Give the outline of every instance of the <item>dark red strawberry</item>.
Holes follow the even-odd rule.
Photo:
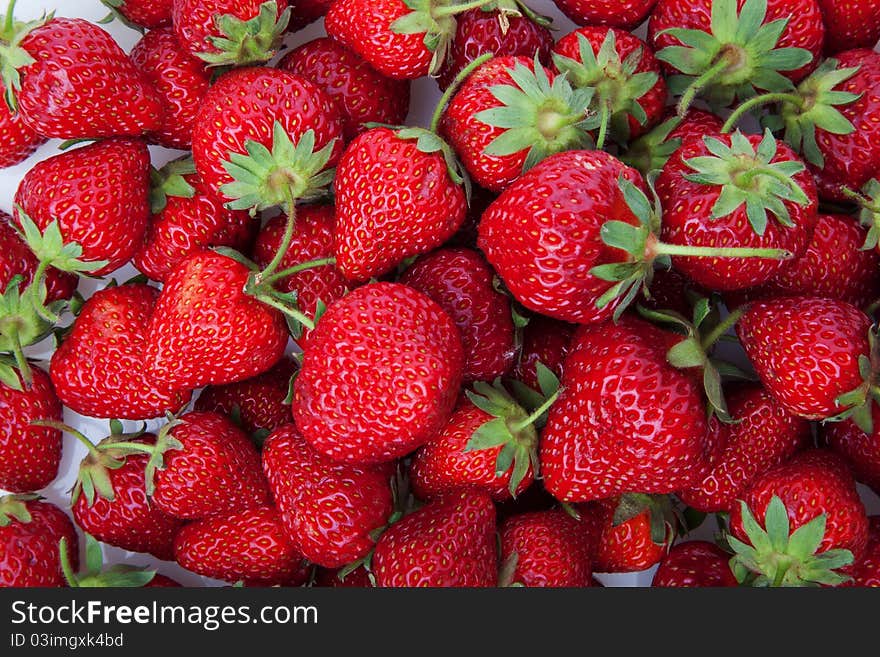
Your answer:
[[[172,8],[173,0],[100,0],[103,4],[110,8],[113,14],[121,16],[124,20],[143,28],[154,30],[171,24],[172,18]]]
[[[325,15],[333,3],[333,0],[288,0],[288,5],[291,9],[291,16],[289,29],[294,30],[299,29],[319,19]]]
[[[676,270],[661,267],[655,268],[648,292],[641,306],[657,311],[671,311],[676,312],[684,317],[692,316],[694,300],[709,297],[709,293],[696,288],[689,279]]]
[[[567,354],[574,327],[567,323],[536,314],[532,316],[523,330],[522,344],[512,377],[530,387],[537,390],[539,386],[536,365],[540,362],[558,377],[562,377],[564,360]]]
[[[498,580],[495,511],[492,501],[485,493],[463,491],[446,496],[423,507],[394,524],[382,535],[376,547],[371,566],[378,587],[495,587]]]
[[[628,30],[636,28],[648,17],[657,0],[593,0],[553,0],[557,7],[574,22],[580,25],[607,25]]]
[[[591,555],[589,545],[580,522],[561,510],[520,514],[507,519],[500,528],[501,558],[502,570],[499,576],[501,586],[515,584],[531,587],[586,587],[592,585]]]
[[[873,48],[880,39],[880,18],[870,0],[817,0],[823,15],[826,30],[825,53],[832,54],[854,48]]]
[[[289,52],[278,64],[278,68],[289,71],[313,83],[337,104],[343,120],[343,133],[347,141],[366,129],[366,123],[400,124],[405,120],[409,109],[410,91],[408,82],[390,79],[379,73],[356,54],[332,39],[324,37],[313,40]]]
[[[42,501],[35,495],[0,497],[0,587],[61,587],[65,585],[59,557],[59,542],[64,538],[70,546],[78,546],[78,539],[73,524],[60,508],[50,503]],[[72,549],[70,558],[73,568],[78,568],[78,549]]]
[[[294,426],[290,424],[275,431],[266,441],[263,451],[263,468],[281,517],[282,524],[296,549],[312,562],[325,567],[337,568],[364,558],[375,547],[376,533],[386,525],[393,511],[390,483],[393,469],[385,466],[354,466],[335,462],[316,451],[301,437]]]
[[[103,266],[91,273],[98,275],[110,273],[129,261],[142,240],[149,216],[149,155],[146,145],[141,140],[123,139],[110,139],[67,151],[37,163],[22,179],[15,196],[15,217],[22,224],[21,212],[26,213],[43,233],[53,221],[57,221],[65,243],[77,242],[82,248],[81,259],[87,262],[102,262]]]
[[[714,544],[704,541],[689,541],[674,545],[663,559],[654,576],[652,583],[652,587],[731,587],[739,585],[729,566],[730,555]]]
[[[680,118],[672,112],[668,110],[664,121],[652,130],[631,143],[621,157],[622,161],[638,170],[645,175],[652,171],[661,170],[684,142],[694,137],[702,137],[708,135],[716,135],[722,131],[723,120],[715,114],[696,108],[690,108],[684,118]]]
[[[828,423],[822,426],[821,434],[828,446],[847,460],[857,480],[867,485],[876,491],[880,491],[880,407],[874,405],[872,409],[872,424],[871,431],[866,432],[850,419],[842,422]]]
[[[869,521],[869,531],[867,548],[862,558],[855,562],[850,571],[853,581],[843,583],[842,586],[874,587],[880,587],[880,516],[870,516]]]
[[[41,145],[47,140],[26,124],[19,113],[14,113],[4,103],[0,108],[0,168],[11,167],[25,160]],[[0,92],[6,95],[5,89],[0,82]]]
[[[174,541],[175,559],[183,567],[201,575],[231,582],[243,581],[253,586],[293,585],[303,583],[302,558],[286,534],[277,511],[271,507],[262,507],[219,515],[189,523],[179,531]]]
[[[370,573],[363,567],[359,567],[351,572],[347,572],[348,569],[337,569],[339,570],[319,568],[312,586],[318,587],[351,588],[370,588],[374,586]]]
[[[338,461],[359,464],[389,461],[412,451],[438,434],[446,424],[457,398],[462,376],[464,357],[458,330],[450,317],[433,301],[410,287],[392,283],[375,283],[360,287],[330,306],[317,325],[294,385],[293,415],[299,430],[317,450]]]
[[[23,277],[19,288],[27,287],[33,280],[38,268],[38,262],[33,252],[13,226],[14,218],[0,210],[0,290],[6,290],[15,275]],[[79,281],[75,275],[50,267],[45,270],[46,297],[45,301],[50,303],[56,301],[69,299],[73,294]]]
[[[160,573],[156,573],[148,583],[144,585],[144,588],[148,588],[159,587],[163,588],[170,587],[182,587],[183,585],[175,580]]]

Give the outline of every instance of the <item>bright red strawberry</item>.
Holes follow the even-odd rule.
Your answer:
[[[263,451],[263,468],[281,517],[282,524],[297,550],[312,562],[328,568],[337,568],[361,559],[373,549],[376,539],[374,533],[386,525],[393,511],[390,483],[393,469],[381,466],[355,466],[335,462],[313,449],[298,433],[295,426],[289,424],[274,432],[266,441]]]
[[[591,555],[589,545],[580,522],[561,510],[553,510],[521,514],[507,519],[500,528],[501,562],[500,585],[518,584],[529,587],[586,587],[592,585]]]
[[[730,555],[714,544],[704,541],[688,541],[674,545],[661,562],[654,576],[652,583],[652,587],[731,587],[739,585],[729,566]]]
[[[464,357],[458,330],[450,317],[433,301],[410,287],[392,283],[375,283],[360,287],[330,306],[317,325],[294,385],[293,415],[299,430],[317,450],[338,461],[359,464],[389,461],[412,451],[438,434],[447,422],[457,398],[463,369]]]
[[[869,521],[869,531],[867,548],[862,558],[855,562],[850,572],[853,581],[842,584],[842,586],[875,587],[880,587],[880,516],[870,516]]]
[[[288,0],[288,5],[291,9],[291,16],[289,29],[294,30],[299,29],[319,19],[325,15],[333,3],[333,0]]]
[[[871,431],[866,432],[850,419],[840,422],[828,423],[822,426],[821,434],[828,446],[847,460],[857,480],[865,484],[876,491],[880,491],[880,407],[874,405],[872,409],[872,424]]]
[[[509,299],[493,287],[494,272],[477,251],[461,248],[443,248],[421,257],[398,278],[400,282],[416,289],[437,302],[453,320],[459,329],[466,358],[463,382],[468,383],[474,381],[491,381],[509,371],[515,355],[514,328]]]
[[[332,39],[324,37],[313,40],[289,52],[278,64],[278,68],[288,71],[312,82],[336,102],[343,120],[343,134],[348,141],[365,130],[364,125],[371,122],[395,125],[401,124],[406,118],[410,101],[410,88],[407,82],[391,79],[379,73],[356,54]]]
[[[302,558],[286,534],[278,513],[273,507],[263,507],[223,514],[189,523],[179,531],[174,541],[175,559],[183,567],[201,575],[231,582],[243,581],[253,586],[293,585],[303,583]]]
[[[28,215],[41,231],[45,231],[51,222],[57,221],[65,243],[77,242],[82,248],[81,259],[87,262],[101,262],[106,263],[92,274],[102,275],[112,272],[129,261],[141,242],[149,217],[149,154],[145,142],[129,139],[110,139],[67,151],[37,163],[22,179],[15,196],[15,218],[22,224],[21,210]]]
[[[823,15],[826,30],[825,53],[832,54],[854,48],[873,48],[880,39],[880,16],[870,0],[817,0]]]
[[[423,507],[394,524],[379,539],[372,561],[372,569],[379,587],[494,587],[498,582],[498,569],[496,551],[496,521],[494,505],[487,494],[479,492],[463,491],[446,496]]]
[[[731,511],[753,478],[787,459],[810,440],[810,427],[808,422],[791,414],[782,408],[766,390],[758,385],[744,385],[726,395],[729,412],[735,423],[724,423],[714,416],[710,421],[711,442],[715,445],[711,459],[711,469],[708,475],[695,486],[677,494],[684,503],[702,512]]]
[[[212,66],[243,66],[267,62],[278,52],[290,18],[287,0],[172,0],[172,16],[175,35],[182,46]]]
[[[11,167],[25,160],[41,145],[47,140],[26,124],[19,113],[14,113],[3,103],[0,107],[0,168]],[[0,93],[6,94],[5,89],[0,82]]]
[[[747,489],[740,504],[734,507],[730,520],[730,544],[736,553],[733,564],[737,580],[757,586],[840,584],[845,578],[835,570],[860,559],[866,548],[868,537],[868,521],[851,473],[841,457],[824,450],[809,450],[796,455],[791,459],[758,476]]]
[[[142,284],[129,284],[100,290],[87,300],[66,338],[51,356],[50,373],[59,397],[64,404],[80,414],[99,418],[148,419],[179,411],[189,400],[189,392],[179,392],[149,376],[145,354],[147,326],[159,295],[159,290]]]
[[[626,152],[621,157],[622,161],[646,175],[653,170],[661,170],[683,143],[693,137],[700,137],[719,134],[723,127],[723,120],[715,114],[696,108],[690,108],[683,119],[668,110],[662,123],[646,134],[628,145]]]
[[[171,24],[172,18],[172,8],[173,0],[101,0],[102,3],[109,7],[114,14],[118,14],[125,20],[137,26],[151,30],[155,30]]]
[[[149,31],[135,46],[131,52],[131,58],[136,67],[153,83],[161,99],[164,111],[161,125],[147,136],[150,140],[168,148],[189,149],[192,141],[192,127],[200,105],[210,86],[211,76],[204,63],[191,55],[189,51],[179,45],[171,26]]]
[[[96,138],[127,135],[135,136],[158,128],[162,118],[161,102],[151,83],[134,66],[129,58],[109,34],[93,23],[77,18],[45,17],[26,23],[9,21],[0,33],[0,41],[5,47],[3,80],[8,104],[18,109],[25,124],[37,133],[46,137],[69,138]]]
[[[409,257],[430,251],[447,241],[462,225],[466,212],[466,195],[450,170],[448,149],[434,133],[418,128],[393,129],[378,127],[363,133],[348,146],[338,166],[335,181],[336,205],[336,227],[335,240],[337,267],[351,281],[363,281],[384,274]]]
[[[638,27],[647,17],[658,0],[626,0],[622,2],[618,0],[553,0],[559,9],[574,22],[580,25],[605,25],[629,30]]]
[[[23,289],[31,283],[38,268],[38,262],[33,252],[13,226],[13,217],[0,210],[0,291],[5,291],[15,275],[20,275],[23,279],[19,287]],[[51,302],[70,299],[76,289],[79,280],[75,275],[49,267],[46,271],[45,283],[46,287],[46,302]]]
[[[60,508],[48,502],[40,501],[36,495],[0,497],[0,587],[60,587],[65,585],[59,557],[59,541],[66,538],[68,545],[78,546],[78,539],[73,524]],[[70,560],[74,568],[78,568],[78,550],[71,550]]]
[[[15,387],[0,381],[0,488],[15,493],[36,491],[49,485],[57,477],[62,453],[61,432],[55,428],[32,425],[34,420],[47,420],[60,421],[62,417],[62,407],[47,373],[39,367],[30,365],[31,381],[29,385],[17,371],[13,371]]]
[[[541,439],[541,462],[545,486],[551,494],[563,501],[583,501],[603,499],[633,491],[649,493],[670,493],[695,484],[707,473],[710,444],[703,395],[692,377],[672,367],[666,358],[669,342],[669,333],[638,319],[625,317],[617,324],[581,327],[565,362],[561,398],[551,407]]]

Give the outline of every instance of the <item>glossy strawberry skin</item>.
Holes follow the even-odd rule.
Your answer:
[[[875,7],[870,0],[817,0],[822,11],[826,30],[825,54],[833,54],[846,50],[856,48],[873,48],[880,39],[880,20]]]
[[[869,521],[869,534],[867,547],[862,558],[854,564],[850,573],[853,581],[842,584],[842,586],[873,587],[880,587],[880,516],[870,516]]]
[[[846,420],[842,422],[828,423],[822,426],[821,432],[828,447],[842,456],[848,461],[857,480],[865,484],[876,491],[880,491],[880,423],[880,410],[875,404],[872,409],[873,431],[868,435],[850,420]]]
[[[557,499],[576,502],[603,499],[627,492],[668,493],[693,485],[707,474],[709,443],[703,396],[693,378],[671,367],[665,359],[669,344],[669,334],[641,320],[624,316],[617,325],[609,324],[579,328],[565,363],[561,396],[550,409],[541,444],[541,460],[545,486]]]
[[[161,101],[150,82],[136,69],[129,58],[108,33],[96,25],[83,19],[58,17],[31,31],[20,43],[35,61],[20,70],[22,81],[17,96],[19,110],[26,125],[43,136],[62,138],[96,138],[126,135],[135,136],[158,128],[162,117]]]
[[[282,524],[297,550],[312,562],[328,568],[337,568],[361,559],[373,549],[375,541],[370,534],[385,525],[393,510],[390,482],[393,469],[383,466],[354,466],[335,462],[313,449],[300,435],[291,423],[275,431],[266,441],[263,452],[263,468],[279,511]]]
[[[4,103],[0,108],[0,168],[11,167],[27,159],[38,147],[48,140],[24,123],[20,113],[12,113]],[[5,94],[5,87],[0,83],[0,93]]]
[[[207,384],[219,385],[247,379],[268,370],[282,357],[288,338],[287,326],[280,313],[245,293],[243,289],[250,274],[248,268],[232,259],[212,251],[200,250],[191,255],[170,273],[148,324],[145,352],[149,376],[156,382],[174,389],[191,390]]]
[[[214,515],[235,513],[267,506],[270,502],[270,492],[261,471],[260,456],[247,436],[229,420],[218,414],[206,412],[191,412],[182,416],[183,424],[173,429],[171,435],[183,444],[183,449],[166,451],[164,458],[165,468],[157,471],[155,477],[155,492],[151,500],[158,508],[175,517],[190,520],[204,518]]]
[[[731,587],[739,585],[729,566],[730,556],[714,544],[704,541],[688,541],[674,545],[661,563],[654,576],[652,583],[653,587]]]
[[[558,8],[574,22],[580,25],[606,25],[629,30],[635,28],[645,20],[658,0],[627,0],[623,2],[616,0],[553,0]]]
[[[563,366],[575,328],[570,324],[536,314],[530,318],[529,322],[523,330],[522,345],[511,377],[536,390],[540,389],[537,374],[537,363],[540,362],[561,378],[563,371]]]
[[[246,21],[259,15],[261,5],[266,0],[173,0],[172,9],[172,21],[176,37],[181,45],[186,48],[194,55],[201,53],[217,53],[217,48],[209,42],[209,37],[224,37],[217,25],[217,18],[224,15],[232,16]],[[279,16],[287,8],[288,0],[274,0],[276,4],[276,15]]]
[[[438,434],[448,420],[458,395],[464,358],[458,331],[450,317],[433,301],[409,287],[392,283],[374,283],[357,289],[328,308],[318,323],[294,386],[293,415],[298,428],[313,447],[337,461],[362,464],[389,461],[412,451]]]
[[[491,587],[497,584],[497,565],[495,529],[495,507],[486,493],[463,491],[441,498],[419,509],[391,526],[382,536],[377,544],[372,563],[373,572],[378,587]]]
[[[858,357],[869,353],[868,336],[871,320],[861,311],[847,303],[819,297],[793,297],[752,304],[737,324],[736,331],[748,357],[765,387],[787,411],[808,419],[824,419],[844,411],[836,402],[837,397],[862,385],[858,364]]]
[[[0,382],[0,458],[0,488],[15,493],[36,491],[49,485],[57,476],[62,454],[62,433],[54,428],[33,426],[31,422],[37,420],[62,421],[62,407],[46,371],[32,364],[31,371],[33,379],[29,389],[20,378],[23,390],[17,391]]]
[[[131,58],[136,67],[153,83],[162,101],[164,111],[160,127],[147,135],[150,140],[169,148],[189,150],[192,139],[192,128],[199,107],[210,86],[211,74],[203,62],[194,57],[179,44],[170,26],[149,31],[135,46],[131,52]]]
[[[388,78],[375,70],[355,53],[336,41],[326,37],[311,41],[291,51],[279,62],[278,67],[308,80],[324,91],[337,105],[343,120],[343,133],[347,142],[365,130],[364,124],[372,122],[398,126],[404,122],[409,109],[410,91],[408,82]]]
[[[51,221],[57,219],[63,237],[66,241],[79,243],[82,247],[82,261],[107,261],[106,265],[92,273],[100,276],[114,271],[129,261],[142,240],[149,216],[148,192],[150,159],[146,144],[139,140],[127,139],[109,139],[64,152],[37,163],[23,178],[15,195],[16,218],[19,205],[42,232]]]
[[[596,540],[593,567],[596,572],[621,573],[646,570],[659,562],[668,551],[674,536],[667,528],[666,539],[663,544],[656,544],[652,538],[650,511],[646,510],[616,526],[613,523],[614,514],[619,502],[619,498],[613,498],[590,505],[597,516],[600,529]]]
[[[791,414],[782,408],[767,391],[758,385],[746,385],[727,393],[728,409],[737,424],[724,424],[714,417],[710,420],[710,431],[713,435],[712,443],[717,446],[712,455],[710,472],[697,486],[677,493],[684,503],[700,511],[707,512],[731,511],[747,486],[754,477],[787,459],[810,440],[810,427],[808,422]]]
[[[602,322],[611,318],[616,303],[610,303],[602,309],[596,308],[596,302],[612,284],[592,276],[590,271],[594,266],[626,260],[623,251],[604,245],[600,233],[602,225],[611,218],[633,224],[638,221],[626,204],[618,185],[619,176],[641,186],[641,175],[602,151],[572,151],[551,156],[532,169],[501,194],[483,215],[479,228],[479,246],[515,298],[529,309],[559,320],[580,323]]]
[[[685,163],[695,157],[712,156],[703,139],[693,139],[684,143],[666,164],[656,182],[656,188],[663,210],[662,242],[688,246],[774,248],[787,250],[799,258],[809,246],[818,218],[818,198],[812,177],[805,171],[795,175],[794,180],[808,197],[809,204],[803,206],[786,201],[793,227],[785,227],[771,213],[763,236],[758,235],[749,223],[744,204],[728,215],[717,219],[712,217],[712,209],[722,190],[719,185],[705,185],[685,179],[695,171]],[[726,291],[749,288],[766,282],[779,274],[788,265],[788,261],[764,258],[674,257],[672,265],[700,285],[713,290]],[[776,155],[770,162],[799,161],[797,156],[785,143],[779,142]],[[762,139],[761,135],[747,135],[749,141],[755,149]],[[730,145],[730,136],[712,135],[726,145]]]
[[[172,18],[172,8],[173,0],[125,0],[118,9],[125,18],[134,23],[150,30],[155,30],[171,24]]]
[[[445,160],[440,153],[424,153],[418,150],[416,141],[399,138],[393,130],[379,127],[362,134],[349,145],[338,165],[335,183],[336,203],[336,221],[335,244],[338,269],[351,281],[364,281],[388,272],[406,258],[430,251],[450,239],[461,226],[466,214],[466,199],[463,189],[450,179]]]
[[[50,373],[61,401],[76,412],[91,417],[142,420],[161,416],[167,412],[176,413],[189,401],[189,392],[177,392],[145,376],[146,364],[144,353],[147,326],[159,295],[159,290],[142,284],[129,284],[100,290],[86,301],[69,334],[52,355]]]
[[[463,381],[467,383],[474,381],[492,381],[510,369],[515,354],[513,321],[508,297],[495,290],[493,286],[494,273],[479,253],[473,250],[461,248],[442,248],[420,258],[404,272],[399,281],[421,292],[439,304],[455,322],[460,332],[466,359]]]
[[[78,539],[73,524],[61,509],[50,503],[37,500],[23,502],[32,518],[30,522],[24,523],[14,519],[5,527],[0,527],[0,587],[64,587],[65,583],[60,564],[58,546],[61,539],[65,537],[71,549],[69,553],[72,567],[75,572],[78,568]]]

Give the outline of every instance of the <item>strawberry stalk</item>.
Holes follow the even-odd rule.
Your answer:
[[[439,100],[432,115],[429,127],[430,131],[439,135],[439,127],[443,113],[451,99],[465,81],[475,70],[494,57],[494,53],[486,53],[475,59],[459,72],[445,91]]]
[[[731,63],[727,56],[723,56],[707,70],[694,80],[686,89],[682,95],[677,106],[677,116],[683,119],[686,115],[691,105],[699,94],[708,86],[717,80],[730,67]]]
[[[722,128],[721,132],[724,134],[731,133],[743,116],[757,108],[765,105],[786,102],[796,106],[802,109],[806,101],[801,96],[791,93],[769,93],[754,97],[739,105],[729,116]]]

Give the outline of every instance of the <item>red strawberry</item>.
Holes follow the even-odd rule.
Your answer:
[[[692,317],[694,301],[700,297],[707,298],[710,294],[695,287],[686,277],[676,270],[661,267],[655,268],[648,292],[641,306],[657,311],[673,311],[685,317]]]
[[[595,547],[593,566],[595,571],[612,573],[631,572],[646,570],[660,561],[668,551],[675,537],[676,520],[668,496],[653,496],[631,493],[621,497],[608,499],[577,509],[581,515],[594,515],[596,519],[587,519],[585,530],[594,537]]]
[[[22,224],[21,210],[35,222],[40,231],[45,231],[51,222],[57,221],[65,243],[76,242],[82,246],[82,261],[104,263],[93,274],[102,275],[112,272],[130,260],[141,241],[149,218],[149,152],[141,140],[112,139],[94,143],[59,154],[38,163],[23,177],[15,196],[15,218]]]
[[[293,425],[287,425],[274,432],[266,441],[263,452],[263,468],[281,517],[282,524],[296,549],[312,562],[328,568],[337,568],[361,559],[373,549],[376,539],[373,532],[384,527],[392,513],[391,468],[377,466],[354,466],[335,462],[314,450],[299,434]]]
[[[529,587],[586,587],[592,585],[591,553],[581,523],[563,511],[554,510],[521,514],[507,519],[500,529],[502,571],[500,575],[500,585],[520,584]]]
[[[394,524],[379,539],[372,561],[372,569],[379,587],[492,587],[497,584],[498,576],[495,530],[495,510],[492,501],[485,493],[463,491],[446,496],[423,507]]]
[[[607,25],[628,30],[633,29],[642,23],[649,15],[657,0],[626,0],[622,2],[618,0],[553,0],[559,9],[574,22],[581,25]]]
[[[388,78],[374,70],[370,65],[353,52],[334,40],[325,37],[313,40],[289,52],[278,64],[278,68],[288,71],[312,82],[337,104],[343,120],[343,133],[347,141],[366,129],[364,125],[371,122],[397,125],[404,121],[409,110],[410,90],[408,83]]]
[[[25,160],[41,145],[46,142],[46,138],[40,135],[25,123],[20,113],[12,112],[5,103],[0,106],[0,168],[11,167]],[[0,91],[5,97],[6,91],[0,82]]]
[[[161,126],[148,135],[149,139],[167,148],[189,149],[192,138],[192,127],[199,107],[210,86],[211,76],[204,63],[194,57],[179,44],[171,27],[150,30],[135,46],[131,52],[131,57],[134,64],[154,85],[162,101],[164,110]]]
[[[823,15],[826,31],[825,52],[831,54],[854,48],[873,48],[880,39],[880,19],[873,4],[868,0],[817,0]]]
[[[20,275],[23,279],[20,285],[22,289],[31,283],[38,268],[38,262],[33,252],[12,225],[13,217],[0,210],[0,290],[6,290],[15,275]],[[68,299],[72,297],[79,281],[75,275],[50,267],[45,271],[46,301],[51,302]]]
[[[872,409],[872,424],[871,431],[866,432],[851,420],[825,424],[822,428],[821,433],[828,446],[847,460],[851,467],[854,475],[857,480],[867,485],[876,491],[880,491],[880,407],[874,405]]]
[[[852,581],[842,584],[842,586],[880,587],[880,516],[870,516],[869,521],[869,531],[867,548],[862,558],[855,562],[851,570]]]
[[[33,495],[0,497],[0,587],[62,587],[65,583],[59,559],[59,540],[66,539],[69,546],[78,546],[78,540],[73,524],[60,508]],[[70,558],[73,568],[78,568],[78,550],[73,550]]]
[[[180,392],[150,378],[145,357],[146,329],[159,295],[159,290],[142,284],[129,284],[100,290],[86,301],[70,332],[52,355],[50,373],[59,397],[64,404],[80,414],[100,418],[148,419],[179,411],[189,401],[189,392]]]
[[[537,363],[541,363],[561,379],[563,372],[563,364],[568,351],[574,329],[572,325],[540,315],[533,315],[523,330],[521,350],[513,372],[512,377],[533,389],[538,389]]]
[[[172,0],[172,16],[175,35],[182,46],[212,66],[243,66],[267,62],[277,53],[290,18],[287,0]]]
[[[419,258],[400,278],[400,282],[416,289],[437,302],[455,322],[459,329],[466,358],[463,380],[466,384],[473,381],[491,381],[507,372],[511,367],[515,353],[514,328],[509,298],[494,289],[493,284],[494,272],[476,251],[462,248],[444,248]]]
[[[692,138],[719,134],[723,126],[723,120],[715,114],[695,108],[690,108],[683,119],[668,110],[664,121],[652,130],[628,145],[626,152],[621,156],[621,160],[646,175],[653,170],[661,170],[683,143]]]
[[[337,570],[319,568],[312,586],[317,587],[329,587],[340,588],[344,587],[353,588],[372,588],[374,585],[371,579],[371,574],[363,567],[359,567],[348,573],[346,568]]]
[[[298,428],[314,448],[337,461],[362,464],[389,461],[412,451],[438,434],[446,423],[457,398],[462,374],[464,357],[458,330],[452,320],[436,303],[412,288],[395,283],[376,283],[360,287],[330,306],[317,325],[294,385],[293,414]]]
[[[758,476],[747,489],[739,506],[734,507],[730,521],[730,544],[737,554],[732,562],[737,580],[757,586],[840,584],[845,578],[835,570],[860,559],[865,550],[868,538],[868,521],[851,474],[842,459],[833,453],[822,450],[809,450],[798,454],[788,461]]]
[[[129,58],[109,34],[93,23],[77,18],[44,17],[27,23],[9,21],[0,33],[0,40],[8,51],[3,57],[7,64],[2,77],[10,107],[17,107],[25,124],[37,133],[46,137],[71,138],[96,138],[126,135],[138,135],[158,128],[162,118],[161,102],[150,82],[136,69]]]
[[[62,406],[45,371],[39,367],[30,366],[31,381],[29,385],[17,371],[10,372],[16,378],[8,383],[0,382],[0,488],[11,492],[20,493],[39,490],[49,485],[58,474],[62,453],[61,432],[57,429],[44,426],[35,426],[31,423],[37,420],[61,421],[62,416]]]
[[[172,8],[173,0],[101,0],[101,2],[110,8],[113,13],[119,15],[125,20],[137,26],[151,30],[170,25],[172,20]]]
[[[277,511],[270,506],[223,514],[189,523],[179,531],[174,541],[175,558],[182,567],[201,575],[233,582],[243,580],[250,585],[266,586],[299,584],[303,582],[302,558],[286,534]]]
[[[732,587],[738,584],[729,566],[730,556],[714,544],[704,541],[688,541],[674,546],[662,561],[654,576],[652,583],[652,587]]]
[[[293,30],[303,27],[317,20],[325,15],[333,3],[333,0],[288,0],[288,4],[291,9],[290,29]]]

